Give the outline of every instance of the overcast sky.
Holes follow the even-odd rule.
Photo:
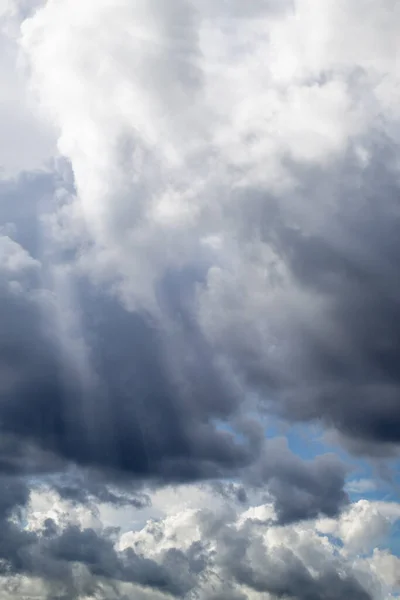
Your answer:
[[[400,3],[391,0],[0,0],[0,600],[393,600],[400,595]]]

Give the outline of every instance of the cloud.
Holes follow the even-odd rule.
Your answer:
[[[46,549],[50,556],[57,560],[84,564],[94,576],[130,582],[160,590],[175,596],[182,596],[192,588],[194,584],[191,580],[203,570],[203,562],[199,553],[200,548],[193,547],[186,555],[176,549],[167,551],[161,565],[149,559],[137,555],[133,549],[129,548],[119,553],[115,551],[112,540],[108,540],[90,529],[82,530],[76,527],[68,527],[57,537],[50,541]],[[187,569],[187,580],[183,571]]]
[[[288,448],[285,440],[277,438],[267,445],[264,460],[261,467],[261,480],[268,484],[268,490],[274,499],[278,518],[281,523],[291,522],[305,518],[315,518],[321,513],[334,516],[348,503],[348,497],[344,490],[346,471],[344,464],[333,455],[326,454],[317,457],[310,461],[305,461],[294,455]]]
[[[368,551],[368,548],[376,547],[383,543],[390,528],[399,519],[400,515],[397,503],[373,502],[369,502],[366,500],[360,500],[349,507],[339,518],[336,522],[327,520],[321,520],[320,526],[320,530],[326,533],[330,533],[342,539],[348,551],[355,553]]]
[[[254,417],[247,415],[242,390],[218,361],[188,309],[182,285],[191,299],[193,273],[167,273],[158,286],[158,296],[164,312],[164,321],[142,313],[127,311],[113,295],[107,295],[65,264],[63,240],[60,248],[49,246],[53,228],[44,199],[55,184],[54,178],[41,187],[39,174],[37,180],[24,178],[4,190],[4,212],[19,243],[5,235],[3,270],[20,286],[17,293],[5,286],[1,297],[3,320],[1,325],[2,379],[1,429],[3,438],[1,467],[6,473],[41,474],[43,479],[64,497],[79,503],[105,502],[117,505],[146,506],[148,499],[141,491],[144,484],[154,485],[212,479],[217,488],[225,478],[239,478],[246,487],[265,488],[274,500],[281,522],[314,517],[321,513],[333,517],[349,500],[344,490],[346,470],[341,461],[327,455],[306,462],[296,457],[283,442],[265,442],[262,426]],[[35,225],[45,250],[41,249],[32,233],[32,222],[15,202],[26,186],[32,189],[39,187],[35,206],[41,218]],[[237,496],[247,501],[243,486]],[[35,275],[26,280],[26,271]]]
[[[234,363],[244,365],[244,374],[251,384],[261,385],[271,398],[277,398],[276,409],[292,420],[322,419],[328,427],[334,427],[346,437],[348,446],[355,450],[367,453],[391,452],[393,444],[398,443],[397,428],[397,371],[398,335],[395,327],[397,290],[394,272],[398,256],[394,151],[384,142],[374,147],[370,166],[361,169],[351,168],[351,159],[340,167],[340,176],[333,192],[339,197],[334,206],[336,214],[316,230],[284,227],[276,236],[278,251],[295,282],[293,287],[288,283],[287,293],[277,290],[277,299],[272,298],[272,312],[277,309],[275,302],[289,303],[283,316],[277,310],[278,319],[272,326],[267,322],[271,313],[263,315],[257,306],[251,307],[253,293],[250,289],[241,301],[242,306],[248,302],[258,325],[254,337],[263,348],[253,345],[248,356],[239,340],[233,350],[238,352]],[[226,312],[221,335],[231,327],[232,322]],[[261,366],[264,356],[268,363],[267,369]],[[293,288],[299,295],[298,299],[291,294]],[[264,330],[260,326],[261,319],[265,322]],[[252,333],[247,333],[247,339],[251,339]],[[210,279],[210,286],[217,285]]]
[[[226,506],[214,511],[203,508],[183,510],[170,514],[165,518],[150,522],[140,531],[128,532],[122,535],[120,543],[123,548],[134,545],[154,558],[172,545],[182,544],[186,549],[194,539],[207,540],[209,553],[212,558],[211,569],[200,593],[201,597],[214,597],[209,586],[222,585],[215,582],[231,582],[231,589],[218,592],[226,595],[244,594],[256,598],[261,597],[262,593],[269,592],[273,597],[314,598],[339,598],[346,593],[353,597],[362,598],[379,597],[383,592],[380,581],[374,580],[370,569],[353,562],[354,554],[347,554],[347,539],[343,536],[344,552],[325,535],[316,532],[323,528],[320,522],[277,527],[272,516],[265,520],[265,514],[271,515],[271,506],[260,505],[247,510],[242,508],[236,516]],[[347,514],[349,525],[354,517],[357,523],[356,513],[351,508]],[[390,510],[390,505],[382,505],[381,510]],[[372,512],[377,508],[371,503],[368,508]],[[213,593],[218,598],[217,588],[213,586]],[[364,533],[368,534],[368,524]],[[349,545],[351,551],[355,546]]]
[[[371,521],[365,519],[366,514],[387,514],[393,521],[400,516],[398,504],[361,501],[348,509],[339,519],[278,526],[272,504],[260,504],[249,508],[225,500],[215,504],[212,489],[198,489],[191,509],[169,503],[167,490],[163,493],[163,513],[155,520],[150,519],[136,530],[122,533],[120,527],[106,528],[95,505],[77,508],[55,494],[50,498],[46,489],[38,490],[29,502],[29,489],[20,479],[3,479],[1,552],[3,577],[19,576],[14,588],[17,595],[28,577],[44,583],[44,594],[63,594],[71,598],[105,592],[110,588],[118,595],[124,591],[135,594],[146,588],[162,598],[172,596],[189,598],[193,592],[201,598],[246,597],[257,598],[267,591],[274,597],[305,598],[340,598],[345,594],[362,599],[384,599],[385,590],[397,584],[391,573],[397,557],[373,551],[375,541],[371,535]],[[357,529],[359,539],[364,538],[363,557],[358,557],[359,547],[348,533]],[[23,510],[19,517],[15,511],[16,506]]]
[[[89,339],[88,349],[90,373],[87,379],[58,340],[40,326],[43,313],[46,309],[49,323],[53,322],[54,302],[40,304],[22,296],[17,304],[13,295],[4,299],[3,314],[9,315],[10,331],[3,325],[4,337],[8,345],[3,348],[4,366],[10,374],[0,411],[3,435],[11,436],[20,452],[32,445],[37,449],[30,461],[31,469],[43,470],[51,456],[67,465],[71,463],[90,470],[88,474],[76,479],[67,476],[64,482],[53,480],[53,484],[65,495],[81,500],[88,496],[123,504],[126,490],[119,494],[103,487],[108,479],[123,487],[140,486],[147,481],[154,484],[234,477],[239,477],[252,486],[267,486],[274,498],[282,521],[313,517],[322,512],[328,515],[336,514],[348,499],[343,490],[346,470],[338,459],[326,456],[308,462],[294,456],[284,444],[265,444],[260,426],[240,414],[240,404],[233,389],[230,396],[228,384],[208,360],[206,347],[194,332],[190,339],[193,356],[179,363],[179,380],[174,378],[162,353],[164,340],[142,317],[125,312],[116,302],[91,296],[81,303],[83,331],[83,344]],[[217,425],[220,420],[228,424],[224,429]],[[128,494],[128,501],[133,503],[134,497]],[[42,455],[46,458],[44,465],[40,463]],[[208,381],[201,382],[206,373]],[[177,358],[180,351],[178,337]]]
[[[71,161],[79,204],[92,244],[80,254],[77,267],[99,282],[108,282],[128,309],[145,311],[157,318],[157,328],[166,328],[166,310],[172,311],[171,289],[160,298],[159,291],[172,272],[176,293],[183,294],[200,332],[245,386],[268,399],[268,407],[293,420],[320,420],[339,431],[356,452],[390,453],[397,440],[396,330],[389,324],[396,319],[396,194],[398,113],[388,97],[399,81],[393,58],[397,41],[393,24],[400,15],[390,0],[370,10],[366,19],[360,19],[364,4],[328,3],[323,11],[306,0],[292,4],[258,3],[251,14],[234,6],[177,0],[165,7],[156,1],[138,2],[87,4],[85,10],[65,1],[46,4],[22,24],[22,45],[31,64],[33,80],[43,104],[59,133],[59,149]],[[240,35],[228,25],[230,17],[241,20]],[[354,45],[353,24],[360,42]],[[182,324],[187,336],[188,320]]]
[[[357,494],[361,494],[373,492],[377,490],[377,486],[375,482],[371,479],[355,479],[350,481],[346,486],[347,491]]]
[[[64,589],[67,597],[74,598],[83,593],[91,595],[97,587],[96,579],[124,581],[159,590],[174,596],[182,596],[196,585],[196,576],[200,574],[204,567],[200,544],[194,545],[186,554],[178,549],[166,551],[162,564],[139,555],[131,548],[118,552],[114,549],[114,542],[106,531],[82,527],[68,523],[69,517],[61,512],[61,517],[68,522],[60,530],[60,524],[50,518],[45,518],[41,529],[28,529],[21,527],[21,521],[15,522],[15,511],[17,507],[25,509],[29,498],[29,487],[21,480],[3,479],[2,484],[3,494],[0,508],[2,524],[0,549],[1,577],[14,575],[41,578],[50,588],[55,585],[59,592]],[[88,577],[76,577],[73,566],[77,562],[87,570]],[[187,570],[187,576],[183,574],[183,569]]]
[[[394,556],[386,550],[380,550],[376,549],[374,552],[372,557],[369,561],[372,569],[381,576],[384,581],[389,588],[393,588],[397,591],[400,586],[399,573],[399,565],[400,559],[396,556]]]
[[[4,234],[0,239],[1,266],[2,270],[9,274],[16,273],[27,270],[37,268],[40,264],[31,257],[27,251],[22,248],[19,244]]]
[[[0,178],[15,176],[22,170],[33,170],[45,167],[46,163],[50,161],[56,147],[56,137],[46,118],[41,118],[37,113],[37,103],[34,102],[27,77],[27,66],[20,51],[18,40],[20,25],[23,19],[33,12],[39,2],[17,2],[5,0],[0,7],[0,46],[1,50],[0,67],[0,76],[1,86],[3,90],[0,114],[0,124],[2,132],[2,139],[0,145]]]
[[[140,598],[163,594],[204,598],[291,597],[303,600],[350,597],[362,600],[385,597],[394,558],[356,556],[382,541],[397,514],[393,507],[363,502],[348,506],[345,463],[330,453],[304,460],[281,439],[265,440],[269,416],[292,422],[316,422],[348,450],[371,457],[397,455],[399,442],[398,373],[398,152],[399,130],[397,53],[400,12],[393,0],[318,3],[312,0],[239,2],[196,0],[86,0],[43,0],[30,8],[26,2],[9,2],[1,8],[1,45],[8,50],[0,65],[0,74],[9,92],[0,118],[10,129],[8,149],[0,148],[10,174],[42,165],[49,148],[57,136],[59,154],[42,174],[25,174],[1,182],[0,283],[0,476],[13,484],[3,520],[4,574],[47,580],[50,596],[130,596],[133,587]],[[100,525],[100,511],[152,510],[148,499],[173,483],[191,499],[199,481],[213,482],[209,510],[180,511],[125,537]],[[27,511],[29,491],[42,489],[76,512],[72,523],[57,512],[24,529],[16,524],[13,510]],[[256,494],[268,499],[268,510],[244,509]],[[13,100],[31,94],[40,105],[40,116],[32,115],[32,103]],[[20,82],[11,77],[18,56],[25,61]],[[86,521],[78,511],[93,511],[97,517]],[[385,564],[385,582],[377,572],[379,561]],[[212,507],[227,502],[221,513]]]

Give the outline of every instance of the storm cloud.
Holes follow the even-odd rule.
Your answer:
[[[377,600],[390,594],[376,573],[377,555],[349,557],[343,518],[357,519],[347,481],[359,456],[389,472],[400,446],[399,175],[398,31],[400,11],[395,2],[315,0],[231,2],[200,0],[36,0],[11,0],[0,7],[0,80],[7,93],[0,108],[0,164],[0,478],[4,489],[0,507],[0,567],[5,582],[41,581],[48,597],[158,597],[254,599],[264,595],[302,600]],[[173,489],[182,494],[180,511],[157,506],[157,498]],[[206,491],[208,505],[189,510],[190,498]],[[385,505],[376,530],[395,519]],[[46,491],[57,509],[44,511]],[[299,445],[297,429],[314,438]],[[312,536],[312,549],[302,540],[306,530]],[[132,521],[131,542],[123,544]]]
[[[274,249],[276,264],[284,265],[285,275],[277,273],[273,293],[277,299],[267,295],[268,311],[252,306],[251,291],[246,291],[241,298],[236,296],[230,280],[218,282],[215,275],[204,295],[205,306],[212,298],[212,286],[223,285],[232,296],[232,310],[226,310],[219,323],[206,325],[223,352],[227,352],[249,386],[260,393],[267,408],[293,421],[322,420],[327,427],[338,429],[352,450],[368,454],[390,454],[399,440],[398,365],[399,354],[397,265],[399,260],[398,227],[398,202],[399,190],[395,165],[396,149],[391,140],[381,137],[369,147],[370,163],[363,166],[357,165],[352,150],[328,172],[305,171],[298,197],[327,203],[321,212],[317,204],[313,222],[307,222],[301,213],[291,226],[285,220],[285,210],[273,213],[272,224],[267,215],[261,226],[261,235]],[[264,287],[263,281],[256,279],[251,282],[259,294]],[[252,311],[256,320],[252,324],[244,311]],[[254,230],[259,230],[260,224],[253,223]]]
[[[50,326],[44,327],[43,323],[57,323],[53,294],[32,284],[28,291],[16,293],[8,288],[3,290],[3,313],[9,316],[2,324],[4,365],[10,382],[4,390],[0,412],[2,433],[12,441],[10,457],[3,456],[4,470],[18,469],[17,456],[22,455],[21,468],[27,473],[52,472],[72,464],[94,469],[94,473],[74,482],[54,483],[63,494],[83,499],[86,493],[118,503],[118,495],[104,489],[101,484],[109,478],[118,484],[139,488],[145,483],[170,483],[240,476],[248,485],[259,486],[270,483],[283,519],[304,518],[323,512],[334,515],[348,499],[343,490],[346,470],[338,460],[325,460],[303,461],[282,446],[264,443],[261,424],[243,414],[243,391],[233,384],[213,360],[213,352],[182,310],[182,321],[188,333],[165,337],[151,317],[126,311],[112,298],[101,298],[86,284],[81,286],[81,341],[90,357],[89,370],[83,371],[70,356],[69,347],[59,343]],[[297,507],[292,517],[288,503],[295,489],[307,494],[307,499],[292,501]],[[172,368],[166,353],[172,346],[175,354]],[[169,299],[173,302],[173,287],[169,286]],[[311,484],[316,477],[322,480],[318,485]],[[181,348],[189,350],[183,356]]]

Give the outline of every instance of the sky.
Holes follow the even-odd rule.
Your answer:
[[[0,0],[0,600],[393,600],[400,597],[400,97],[400,4],[394,0],[21,0]]]

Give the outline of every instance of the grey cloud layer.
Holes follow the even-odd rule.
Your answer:
[[[3,453],[3,469],[9,472],[55,472],[63,461],[94,469],[94,474],[88,478],[54,483],[63,494],[83,500],[87,493],[109,501],[122,502],[124,498],[102,489],[100,483],[109,477],[122,484],[130,481],[139,486],[148,481],[155,483],[231,477],[241,477],[249,486],[269,485],[282,521],[313,517],[321,511],[333,516],[348,500],[343,490],[346,472],[340,461],[332,457],[323,457],[307,462],[296,457],[283,445],[264,442],[261,424],[246,415],[243,391],[230,380],[215,360],[212,350],[188,313],[173,278],[168,277],[160,296],[176,330],[167,334],[150,316],[127,312],[112,298],[103,297],[86,282],[77,283],[81,290],[78,304],[81,322],[80,341],[86,347],[90,368],[86,373],[77,367],[73,351],[77,347],[57,339],[54,292],[41,287],[37,281],[17,292],[9,289],[7,280],[2,288],[2,314],[8,317],[1,323],[3,367],[10,381],[3,390],[0,413],[1,429],[10,441],[8,454]],[[46,266],[43,262],[40,278],[45,281]],[[80,485],[89,487],[79,492]]]
[[[398,9],[389,0],[374,8],[361,23],[362,1],[349,5],[329,1],[324,10],[304,0],[291,4],[260,2],[245,10],[237,4],[173,1],[166,7],[155,0],[148,2],[122,3],[116,12],[106,3],[93,8],[94,28],[77,12],[77,22],[68,21],[69,2],[49,3],[23,25],[22,45],[31,62],[34,82],[60,133],[60,148],[71,161],[79,204],[93,245],[79,257],[79,266],[99,281],[108,282],[128,309],[144,308],[156,319],[157,328],[166,329],[166,311],[182,321],[168,325],[174,332],[165,353],[171,358],[179,344],[202,374],[185,373],[182,377],[195,405],[209,402],[208,415],[218,419],[238,401],[212,363],[210,346],[217,349],[221,361],[268,405],[290,419],[319,420],[352,439],[354,448],[386,453],[398,442],[397,378],[398,348],[396,295],[398,160],[398,113],[392,101],[398,80],[394,60],[398,43],[393,24],[399,17]],[[199,447],[217,443],[226,463],[246,463],[246,452],[225,441],[208,439],[205,425],[199,429]],[[55,87],[52,75],[60,70],[66,77]],[[359,44],[355,47],[350,22],[357,25]],[[176,393],[160,377],[159,383],[172,398]],[[98,67],[92,67],[92,47],[98,48]],[[152,333],[133,331],[129,335],[155,339]],[[182,311],[182,296],[188,305],[189,318]],[[230,24],[240,22],[240,36]],[[310,36],[308,31],[320,31],[322,35]],[[186,403],[176,407],[185,414]],[[56,41],[62,33],[62,49]]]
[[[344,435],[351,449],[368,453],[390,453],[399,441],[399,378],[398,283],[397,266],[400,256],[398,240],[399,223],[397,157],[397,148],[387,139],[380,137],[369,145],[369,164],[362,167],[356,163],[354,155],[351,151],[330,171],[304,172],[298,198],[316,202],[315,221],[306,222],[302,216],[291,226],[281,216],[261,222],[262,236],[272,244],[278,257],[290,274],[291,283],[281,296],[282,304],[292,302],[280,320],[281,306],[272,305],[268,314],[254,313],[254,326],[250,321],[250,332],[245,331],[249,321],[242,321],[239,312],[224,312],[226,321],[217,333],[218,342],[233,357],[234,363],[250,386],[260,391],[269,408],[291,420],[322,420],[326,426],[335,428]],[[250,341],[253,334],[255,342],[259,341],[256,324],[260,327],[260,320],[266,328],[272,321],[273,336],[264,338],[264,349]],[[242,302],[242,310],[252,310],[248,294]],[[324,204],[322,222],[320,218],[318,203]],[[273,343],[277,351],[268,354],[268,346]],[[298,294],[294,301],[288,294]]]

